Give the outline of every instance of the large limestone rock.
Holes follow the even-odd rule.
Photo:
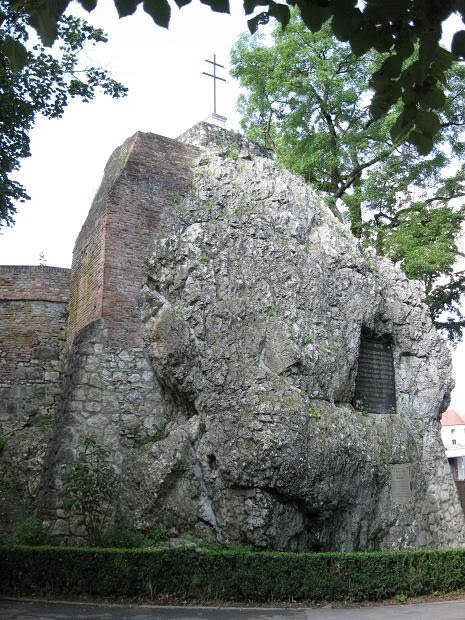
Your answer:
[[[128,454],[124,462],[123,507],[136,526],[144,528],[158,522],[228,544],[243,543],[270,548],[339,550],[463,545],[463,519],[440,439],[439,416],[447,404],[452,384],[450,354],[430,321],[419,284],[408,281],[396,266],[363,253],[344,225],[337,221],[313,191],[280,168],[263,152],[224,131],[203,126],[183,138],[201,147],[210,142],[196,163],[191,194],[166,208],[148,268],[143,315],[145,341],[156,376],[172,408],[160,438]],[[391,337],[395,378],[396,413],[375,414],[352,407],[362,329]]]

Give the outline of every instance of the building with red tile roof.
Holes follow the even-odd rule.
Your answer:
[[[441,421],[441,426],[446,426],[465,425],[465,422],[461,416],[456,410],[452,409],[448,409],[442,414]]]

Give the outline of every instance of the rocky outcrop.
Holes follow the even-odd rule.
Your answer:
[[[462,544],[463,518],[443,455],[437,419],[447,403],[451,387],[449,351],[431,324],[419,285],[409,281],[392,263],[365,254],[312,190],[274,164],[272,160],[233,140],[231,148],[213,139],[214,148],[206,149],[195,166],[193,187],[187,199],[165,213],[149,265],[144,310],[145,338],[156,377],[178,405],[176,417],[167,422],[165,437],[135,454],[127,471],[128,504],[137,524],[143,525],[150,514],[182,530],[190,529],[225,543],[242,543],[282,549],[371,549]],[[391,339],[395,382],[395,412],[377,414],[352,406],[362,330]],[[142,480],[136,491],[135,478]]]
[[[65,298],[58,299],[46,338],[23,347],[24,359],[19,361],[9,321],[17,301],[7,298],[5,317],[2,392],[6,397],[0,420],[19,424],[18,410],[24,418],[25,443],[14,443],[9,436],[1,459],[7,474],[21,471],[20,487],[32,484],[32,503],[39,489],[39,515],[50,523],[58,539],[76,540],[82,533],[64,509],[63,474],[76,458],[81,439],[89,436],[109,448],[121,481],[115,520],[144,531],[163,524],[174,533],[191,533],[214,542],[293,550],[367,550],[464,545],[464,519],[440,439],[439,415],[447,406],[452,385],[450,356],[421,301],[423,290],[389,262],[367,254],[310,188],[278,167],[268,152],[238,135],[202,122],[175,141],[151,134],[136,134],[115,151],[74,250],[66,348],[63,354]],[[47,400],[29,412],[28,393],[36,395],[35,374],[39,368]],[[20,512],[0,510],[10,525],[25,514],[24,500]],[[48,358],[42,345],[59,342],[56,359]],[[48,303],[37,310],[41,318],[51,313]],[[19,394],[21,402],[11,405],[11,395]],[[22,371],[27,385],[19,386]]]

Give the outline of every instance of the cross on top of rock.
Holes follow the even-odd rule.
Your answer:
[[[227,118],[222,116],[217,113],[217,91],[216,93],[217,85],[217,81],[221,81],[226,82],[227,80],[223,78],[218,76],[216,70],[220,68],[224,69],[224,66],[216,62],[216,55],[214,52],[213,56],[213,60],[205,59],[205,62],[207,62],[213,66],[213,73],[203,72],[201,73],[213,79],[213,103],[214,101],[213,110],[213,117],[225,122]]]

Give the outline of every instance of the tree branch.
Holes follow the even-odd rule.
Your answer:
[[[428,204],[432,203],[436,201],[443,201],[452,200],[452,199],[465,197],[465,191],[464,193],[460,193],[452,194],[448,196],[437,196],[424,200],[425,203]]]
[[[394,151],[394,147],[390,148],[390,149],[383,151],[378,155],[374,157],[366,162],[360,165],[351,172],[347,180],[341,185],[336,193],[335,197],[340,198],[344,193],[353,183],[360,173],[365,169],[370,167],[379,161],[380,161],[389,155]]]

